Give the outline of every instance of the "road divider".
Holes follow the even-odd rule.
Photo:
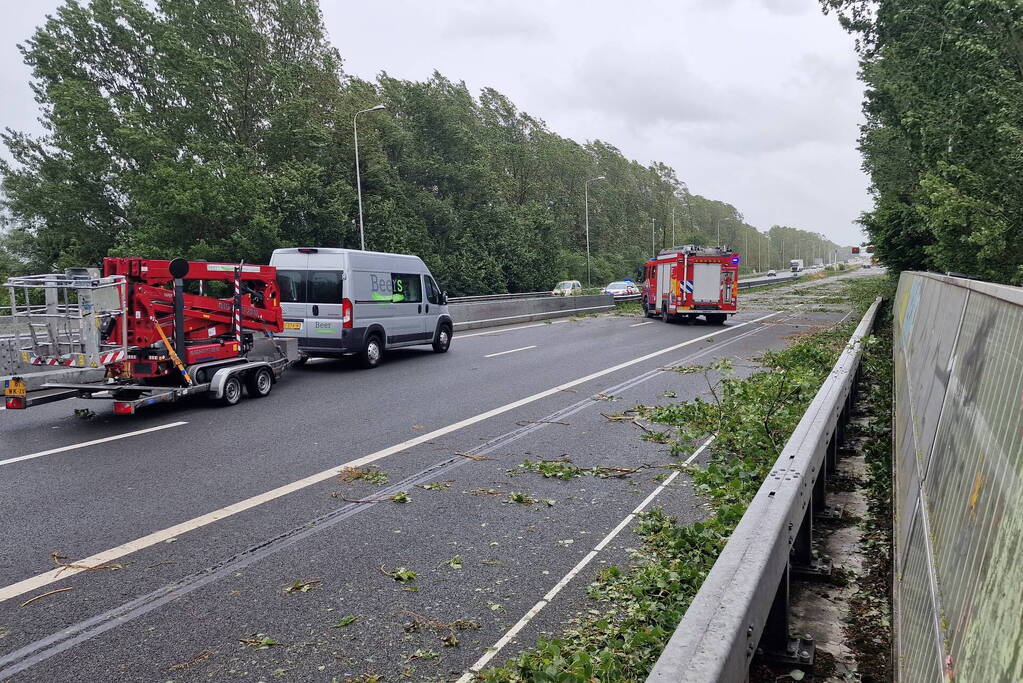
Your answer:
[[[716,329],[712,332],[645,354],[466,418],[356,459],[337,464],[325,470],[147,535],[71,563],[87,567],[109,563],[126,556],[174,538],[332,478],[343,468],[361,467],[484,421],[591,381],[711,338],[718,340],[728,333],[766,320],[780,313],[772,312],[751,320]],[[87,570],[77,568],[59,567],[1,588],[0,603]]]
[[[583,295],[567,297],[551,296],[534,298],[469,302],[453,302],[448,305],[456,331],[468,329],[490,327],[508,324],[518,321],[529,321],[592,313],[613,309],[615,305],[613,298],[609,295]]]
[[[84,442],[41,451],[0,461],[0,466],[79,449],[110,442],[142,435],[188,424],[186,420],[153,427]]]

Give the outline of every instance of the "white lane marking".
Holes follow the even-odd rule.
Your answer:
[[[531,346],[522,347],[518,348],[495,353],[485,355],[484,358],[490,358],[495,357],[526,350],[537,348],[537,345],[529,345]]]
[[[630,325],[630,327],[634,327],[646,325],[651,324],[655,321],[645,321],[647,322],[643,322]]]
[[[360,467],[486,420],[623,369],[732,330],[756,323],[779,314],[774,311],[758,318],[731,326],[646,354],[467,418],[359,458],[333,466],[328,469],[222,508],[155,532],[113,548],[73,562],[73,564],[90,566],[109,563],[125,556],[168,540],[334,477],[343,467]],[[60,567],[7,586],[0,588],[0,603],[86,570]]]
[[[717,437],[712,435],[708,440],[701,445],[698,449],[687,458],[684,462],[685,465],[690,465],[715,439]]]
[[[515,327],[505,328],[504,327],[484,332],[465,334],[458,334],[458,339],[496,334],[501,333],[546,326],[568,322],[570,321],[564,318],[547,322],[528,325]]]
[[[176,422],[126,433],[56,448],[25,455],[0,461],[0,466],[59,453],[65,452],[100,444],[137,436],[183,425],[188,424],[187,420]]]
[[[546,594],[492,646],[458,679],[457,683],[468,683],[474,679],[476,674],[494,657],[577,575],[624,529],[678,476],[680,472],[676,470],[610,532],[586,555]],[[711,443],[714,437],[710,437],[687,462],[688,462]]]

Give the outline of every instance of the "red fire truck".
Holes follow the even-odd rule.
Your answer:
[[[739,254],[725,247],[708,247],[693,245],[686,245],[664,250],[646,263],[643,296],[643,308],[647,317],[661,316],[666,323],[675,320],[686,322],[702,314],[710,324],[722,325],[728,316],[737,312]]]

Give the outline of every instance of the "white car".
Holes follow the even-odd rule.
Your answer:
[[[640,289],[633,283],[624,281],[616,281],[609,284],[600,290],[602,294],[611,294],[615,300],[620,300],[638,298],[641,293]]]
[[[582,294],[582,287],[580,281],[574,280],[562,281],[557,284],[551,293],[554,296],[570,296]]]
[[[776,277],[777,274],[775,270],[768,270],[766,274],[767,277]]]

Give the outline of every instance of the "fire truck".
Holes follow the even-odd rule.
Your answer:
[[[31,343],[21,351],[23,363],[48,366],[47,371],[4,379],[5,408],[15,410],[70,398],[112,399],[114,413],[129,414],[144,406],[202,394],[230,406],[240,401],[245,387],[250,397],[266,396],[285,369],[298,357],[297,339],[274,336],[285,327],[274,266],[128,258],[105,258],[102,276],[97,269],[77,268],[60,273],[10,278],[13,320],[25,320]],[[18,291],[24,292],[24,307],[15,304]]]
[[[722,325],[728,316],[737,312],[739,254],[726,247],[709,247],[693,245],[685,245],[664,250],[646,263],[643,293],[643,308],[647,317],[660,316],[666,322],[678,321],[687,322],[702,314],[709,324]]]

